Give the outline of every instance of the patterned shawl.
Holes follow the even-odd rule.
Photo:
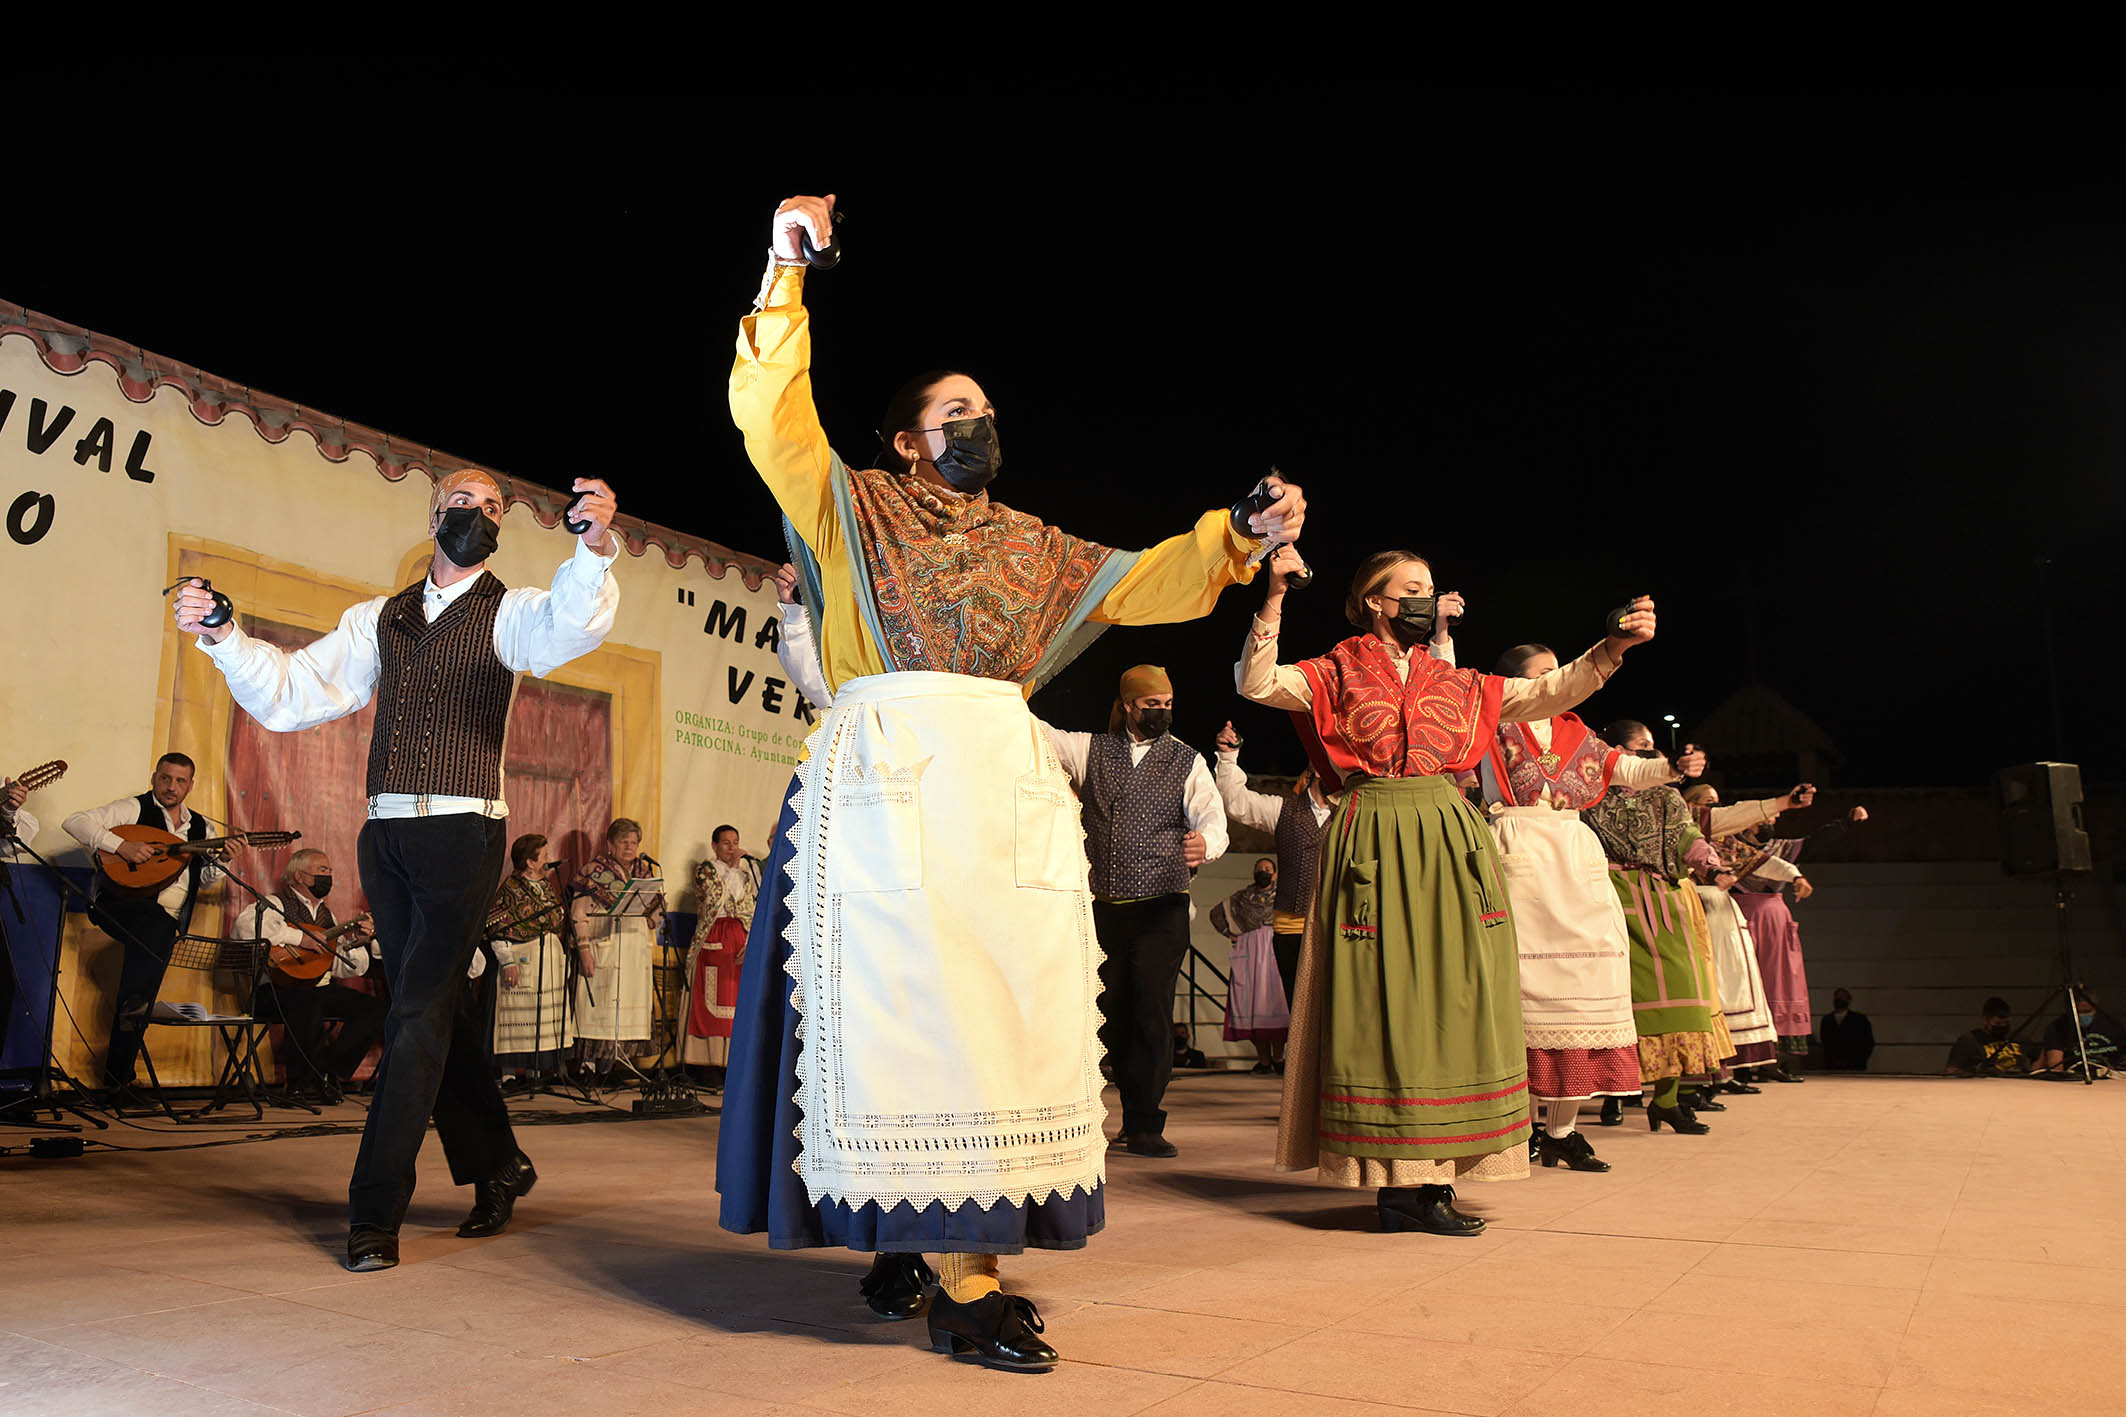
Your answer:
[[[1226,900],[1212,908],[1212,927],[1237,936],[1255,930],[1269,927],[1273,922],[1276,911],[1276,886],[1274,882],[1269,886],[1250,885],[1232,893]]]
[[[544,877],[529,878],[513,873],[504,879],[487,916],[487,936],[517,943],[533,943],[546,933],[560,931],[563,919],[561,903],[552,886]]]
[[[1618,866],[1651,870],[1672,883],[1681,881],[1689,872],[1686,857],[1692,846],[1704,838],[1691,808],[1671,785],[1637,791],[1613,785],[1600,801],[1584,811],[1582,818],[1595,832],[1609,861]]]
[[[709,925],[718,918],[733,917],[750,922],[756,904],[760,880],[759,865],[748,857],[742,856],[734,869],[740,880],[736,889],[726,885],[725,879],[717,869],[718,862],[714,857],[698,862],[694,875],[698,906],[697,939],[705,934]]]
[[[630,870],[608,853],[603,852],[592,858],[573,880],[570,889],[570,899],[588,895],[604,910],[610,910],[619,899],[629,880],[660,876],[661,870],[655,859],[645,853],[638,856]],[[661,908],[661,897],[651,909]]]
[[[1559,809],[1587,809],[1606,794],[1621,751],[1604,743],[1575,714],[1567,712],[1551,719],[1551,742],[1547,751],[1538,743],[1528,723],[1500,724],[1486,758],[1486,788],[1495,790],[1505,806],[1521,806],[1545,803]]]
[[[1326,784],[1355,776],[1394,779],[1424,776],[1475,767],[1496,731],[1504,682],[1498,677],[1452,666],[1418,650],[1409,656],[1407,681],[1398,675],[1393,658],[1377,636],[1366,634],[1342,641],[1326,655],[1298,664],[1312,691],[1312,717],[1295,716]]]
[[[1053,642],[1070,629],[1081,602],[1114,552],[991,501],[986,492],[965,495],[880,469],[850,470],[848,484],[884,642],[880,647],[891,669],[937,671],[1026,683]]]

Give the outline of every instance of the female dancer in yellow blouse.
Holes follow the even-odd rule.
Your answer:
[[[993,1257],[1027,1247],[1078,1248],[1103,1224],[1104,1121],[1096,1028],[1097,958],[1081,829],[1068,781],[1023,699],[1101,624],[1177,622],[1203,616],[1226,585],[1247,581],[1264,542],[1296,538],[1305,509],[1298,487],[1272,483],[1272,505],[1206,512],[1191,530],[1137,554],[1094,545],[991,501],[985,489],[1000,462],[991,402],[966,374],[924,374],[894,396],[880,425],[883,467],[851,468],[830,447],[813,404],[799,231],[825,245],[832,197],[789,199],[773,219],[771,261],[753,312],[742,323],[729,398],[752,460],[782,508],[832,705],[815,731],[775,838],[742,974],[718,1159],[723,1225],[789,1248],[838,1244],[879,1254],[862,1290],[876,1313],[907,1318],[920,1309],[924,1251],[942,1254],[943,1293],[929,1304],[932,1346],[1010,1368],[1043,1369],[1057,1362],[1030,1301],[1001,1293]]]

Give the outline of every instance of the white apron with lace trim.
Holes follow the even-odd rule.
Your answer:
[[[1078,805],[1050,744],[1013,683],[934,672],[905,672],[849,680],[808,741],[791,864],[791,971],[800,1023],[798,1170],[815,1205],[832,1197],[849,1205],[1032,1203],[1100,1185],[1105,1159],[1096,1005],[1099,963]]]

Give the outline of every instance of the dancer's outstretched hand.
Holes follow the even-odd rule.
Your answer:
[[[1243,740],[1231,722],[1227,721],[1216,736],[1215,743],[1217,748],[1222,751],[1237,751]]]
[[[833,242],[831,214],[836,197],[830,193],[823,197],[793,196],[782,202],[775,212],[771,225],[771,250],[776,259],[789,262],[799,262],[804,259],[798,236],[800,229],[808,235],[815,250],[822,250]]]
[[[1633,601],[1629,612],[1622,617],[1619,626],[1621,634],[1611,636],[1609,642],[1615,651],[1620,653],[1634,645],[1647,642],[1655,637],[1656,619],[1654,602],[1650,596],[1640,596]]]
[[[1264,490],[1274,495],[1275,500],[1259,512],[1253,513],[1248,518],[1249,530],[1265,538],[1282,542],[1295,542],[1299,539],[1304,520],[1306,500],[1300,487],[1274,473],[1264,480]]]

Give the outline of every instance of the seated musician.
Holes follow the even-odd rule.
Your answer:
[[[157,998],[175,940],[188,927],[200,892],[221,874],[206,852],[178,858],[178,868],[162,886],[125,893],[101,870],[96,880],[92,920],[122,946],[122,959],[104,1068],[105,1083],[128,1102],[146,1101],[131,1095],[141,1038],[139,1023],[128,1016],[147,1010]],[[182,840],[199,841],[209,836],[206,820],[182,806],[194,784],[195,762],[184,753],[168,752],[156,761],[149,791],[67,816],[62,828],[86,849],[111,853],[134,866],[146,866],[164,853],[146,842],[121,838],[114,829],[128,824],[158,829]]]
[[[0,864],[17,860],[13,838],[18,837],[25,842],[32,841],[40,829],[40,822],[25,806],[29,791],[24,784],[9,780],[0,789]]]
[[[321,934],[339,925],[326,901],[333,884],[332,864],[324,851],[306,849],[292,854],[283,873],[280,890],[245,913],[242,934],[299,951],[313,961],[293,960],[288,974],[269,965],[253,1009],[262,1018],[278,1017],[287,1028],[288,1082],[296,1090],[315,1088],[329,1104],[341,1100],[340,1091],[381,1033],[389,1007],[384,999],[339,983],[371,970],[373,933],[365,917],[342,934],[325,941],[301,928],[315,925]],[[341,1020],[340,1032],[328,1045],[321,1036],[326,1019]],[[329,966],[318,970],[318,956],[329,956]],[[299,977],[317,969],[315,977]]]

